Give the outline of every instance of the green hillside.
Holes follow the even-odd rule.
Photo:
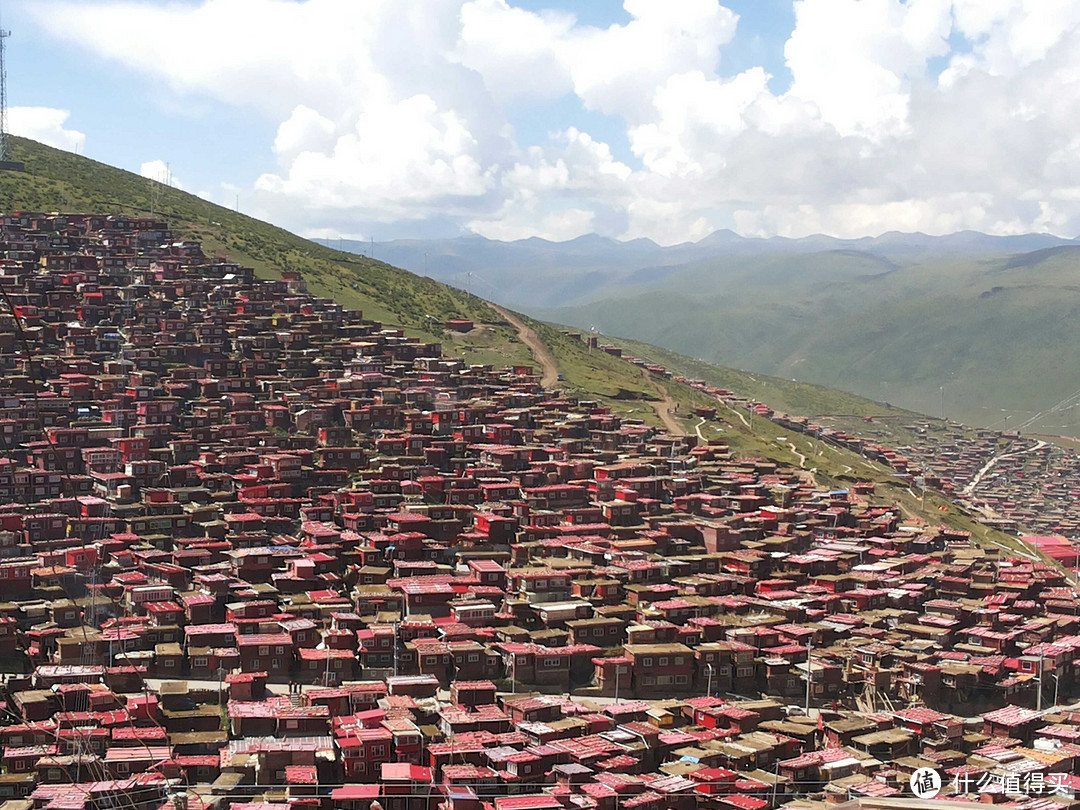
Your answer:
[[[263,277],[277,277],[283,269],[301,272],[312,290],[391,324],[406,327],[410,332],[444,340],[449,350],[481,363],[527,362],[530,354],[507,323],[481,299],[454,288],[371,259],[322,246],[264,222],[119,169],[25,139],[12,138],[13,157],[26,163],[26,172],[0,172],[0,210],[74,210],[149,214],[152,196],[155,213],[167,219],[177,236],[202,240],[207,253],[222,252],[230,259],[254,266]],[[627,350],[666,365],[686,375],[701,378],[789,412],[808,415],[831,414],[884,414],[890,410],[875,402],[838,391],[729,369],[694,361],[657,347],[626,342]],[[565,337],[558,328],[533,322],[565,371],[564,385],[585,396],[600,398],[622,411],[653,419],[648,403],[662,396],[656,385],[630,365],[598,352],[588,352],[582,343]],[[481,327],[463,337],[443,331],[439,321],[456,316],[473,318]],[[848,258],[853,277],[861,274],[859,258]]]
[[[849,251],[773,257],[767,261],[701,263],[667,272],[655,289],[626,286],[590,303],[536,313],[543,317],[657,345],[719,365],[750,368],[785,379],[798,378],[922,412],[979,425],[1020,426],[1033,431],[1080,436],[1080,406],[1067,400],[1080,389],[1080,360],[1075,325],[1080,309],[1080,248],[1062,247],[1015,256],[939,257],[887,268],[881,258]]]
[[[392,266],[321,246],[279,228],[171,188],[156,186],[138,175],[17,137],[12,142],[13,158],[25,162],[26,172],[0,172],[0,210],[70,210],[136,214],[149,213],[152,195],[155,212],[168,220],[177,237],[200,239],[208,253],[224,252],[229,259],[253,266],[264,278],[276,277],[284,270],[301,272],[313,293],[331,298],[391,325],[402,326],[414,334],[438,338],[449,353],[496,366],[532,361],[530,350],[519,338],[516,329],[482,299]],[[802,435],[792,435],[764,419],[750,427],[743,416],[723,407],[716,422],[688,418],[695,406],[717,404],[701,392],[670,380],[661,380],[563,333],[560,327],[525,319],[550,351],[562,379],[559,385],[573,394],[601,401],[624,415],[653,424],[660,424],[661,403],[677,406],[676,424],[684,433],[698,433],[705,439],[721,438],[742,455],[766,457],[804,469],[822,484],[867,479],[878,482],[882,495],[915,516],[922,508],[885,468]],[[823,388],[716,367],[643,344],[627,344],[628,351],[792,413],[884,416],[902,413],[862,398]],[[926,501],[934,520],[970,530],[984,543],[1010,543],[1009,538],[974,522],[950,505],[931,495]],[[464,336],[445,332],[440,321],[456,316],[472,318],[478,327]]]
[[[331,295],[347,306],[363,309],[374,318],[432,333],[432,320],[458,316],[490,320],[494,314],[482,301],[455,289],[377,261],[324,247],[287,231],[201,199],[193,195],[89,159],[18,137],[9,139],[13,159],[26,163],[26,173],[0,172],[0,210],[103,211],[132,214],[149,214],[153,195],[156,214],[168,220],[177,236],[202,240],[207,254],[222,251],[232,260],[242,262],[267,277],[278,276],[283,269],[301,272],[315,291]]]

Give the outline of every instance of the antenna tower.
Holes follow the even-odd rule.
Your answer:
[[[6,39],[11,36],[11,32],[0,27],[0,163],[9,161],[9,155],[7,139],[8,134],[7,121],[7,97],[6,84],[7,80],[6,71]]]
[[[8,119],[6,60],[6,39],[11,36],[11,32],[0,26],[0,171],[23,171],[25,167],[23,163],[11,160],[8,138],[8,132],[7,117]]]

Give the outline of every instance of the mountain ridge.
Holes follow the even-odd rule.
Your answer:
[[[493,239],[473,232],[454,237],[425,239],[413,238],[375,242],[378,248],[391,251],[412,248],[443,251],[456,244],[483,244],[494,247],[519,248],[541,246],[547,249],[560,249],[603,246],[615,250],[643,248],[662,253],[679,253],[701,249],[723,248],[769,252],[782,250],[805,251],[856,249],[871,252],[1025,252],[1059,246],[1080,245],[1080,237],[1071,239],[1046,232],[998,235],[967,229],[944,234],[927,234],[923,232],[886,231],[876,236],[846,238],[820,233],[797,237],[775,235],[770,237],[744,236],[730,229],[718,229],[697,240],[662,245],[647,237],[622,240],[592,232],[562,241],[533,236],[512,240]],[[351,252],[364,253],[371,243],[357,240],[319,237],[311,240],[328,247],[339,244]]]

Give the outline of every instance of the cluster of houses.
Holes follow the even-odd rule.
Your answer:
[[[911,461],[925,471],[929,481],[962,500],[981,513],[983,522],[1015,535],[1059,535],[1074,540],[1080,539],[1080,519],[1073,510],[1080,493],[1080,456],[1075,451],[1027,436],[981,429],[976,431],[952,430],[942,436],[927,435],[924,441],[902,448]],[[1073,550],[1068,567],[1075,567],[1075,559],[1080,550]],[[1070,555],[1063,554],[1059,557],[1064,562]]]
[[[675,380],[712,396],[725,405],[769,420],[782,427],[860,455],[894,469],[898,479],[916,488],[937,490],[974,511],[982,523],[1022,539],[1038,556],[1055,560],[1061,565],[1080,572],[1080,518],[1074,510],[1080,491],[1080,453],[1068,448],[1068,441],[1058,445],[1042,439],[986,428],[974,429],[946,422],[943,431],[928,431],[924,425],[906,424],[902,427],[907,437],[918,436],[920,441],[890,447],[858,430],[831,425],[835,417],[814,418],[790,415],[725,389],[674,374],[663,366],[629,356],[626,360],[656,376]],[[592,347],[623,358],[621,348],[597,344],[595,336],[588,338]],[[694,415],[715,420],[716,409],[699,407]],[[888,421],[882,418],[865,417],[865,422]]]
[[[1080,493],[1080,454],[1063,445],[1059,446],[1040,439],[989,429],[972,429],[950,424],[944,432],[928,431],[921,425],[903,425],[908,437],[919,437],[894,449],[851,432],[800,417],[793,417],[747,402],[744,406],[760,408],[764,416],[791,430],[803,432],[894,468],[898,477],[916,488],[926,487],[937,490],[969,509],[982,523],[1023,540],[1041,557],[1048,557],[1070,569],[1080,568],[1080,518],[1074,510]]]
[[[153,218],[20,213],[0,217],[0,789],[3,810],[167,809],[524,810],[759,810],[908,795],[908,777],[922,767],[941,771],[945,792],[1036,810],[1066,806],[1080,787],[1080,715],[1068,709],[1080,660],[1078,597],[1057,567],[978,548],[965,533],[904,517],[864,482],[845,490],[822,490],[805,472],[734,454],[723,442],[676,435],[543,388],[534,369],[469,365],[422,341],[307,293],[301,277],[259,280],[253,270],[205,254]]]

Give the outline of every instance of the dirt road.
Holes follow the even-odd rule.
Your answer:
[[[493,304],[488,304],[517,330],[519,338],[531,351],[535,359],[542,366],[542,373],[541,384],[546,388],[552,388],[556,386],[559,372],[553,355],[534,330],[504,308]]]
[[[686,431],[675,419],[673,415],[676,411],[677,404],[670,395],[665,386],[657,381],[652,380],[648,372],[642,371],[645,377],[654,383],[661,396],[660,401],[650,401],[649,403],[660,418],[669,434],[680,437],[688,435]]]
[[[972,495],[975,490],[984,478],[989,472],[999,461],[1035,452],[1047,446],[1047,442],[1038,440],[1035,446],[997,455],[992,458],[983,466],[972,480],[961,490],[961,495],[965,497]]]

